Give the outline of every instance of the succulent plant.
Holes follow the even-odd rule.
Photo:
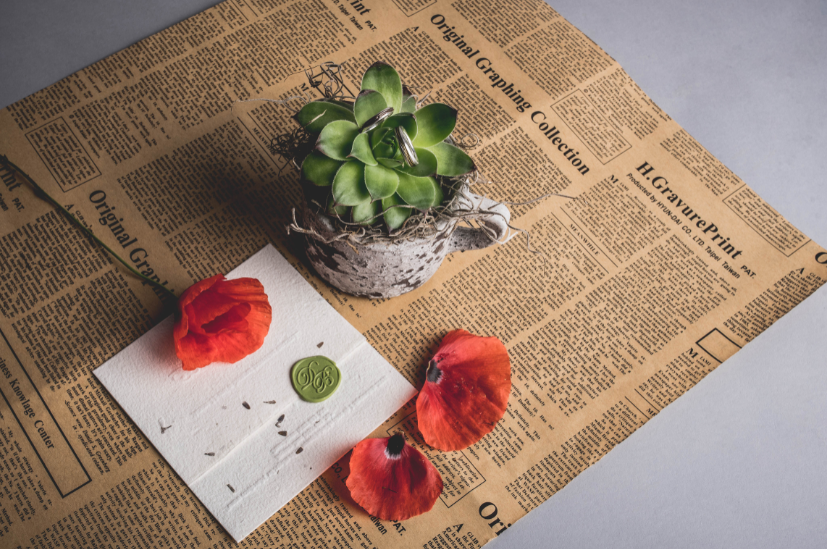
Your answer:
[[[417,98],[402,84],[398,72],[387,63],[377,62],[366,71],[362,79],[360,92],[354,102],[323,99],[306,104],[294,117],[316,139],[315,147],[303,160],[301,168],[302,178],[313,195],[322,197],[328,212],[361,224],[371,225],[382,217],[390,230],[401,228],[414,209],[425,211],[440,205],[444,198],[440,177],[455,177],[472,172],[475,168],[474,162],[465,152],[446,141],[456,126],[457,110],[444,104],[432,103],[417,110]]]

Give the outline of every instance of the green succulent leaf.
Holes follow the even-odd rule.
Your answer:
[[[336,173],[342,165],[343,162],[330,158],[318,152],[313,151],[309,154],[302,163],[301,170],[302,178],[318,186],[325,187],[332,185]]]
[[[381,127],[371,132],[370,141],[372,152],[375,158],[390,158],[394,156],[396,143],[395,138],[393,135],[393,129]]]
[[[414,167],[407,166],[407,165],[397,168],[398,171],[401,171],[407,174],[420,177],[430,176],[435,174],[437,170],[437,160],[435,155],[430,150],[421,148],[415,148],[415,150],[419,164]]]
[[[370,137],[371,148],[376,148],[380,143],[385,142],[387,137],[393,134],[392,130],[388,128],[380,127],[370,132],[369,131]]]
[[[402,103],[402,86],[400,77],[396,70],[388,64],[380,61],[371,66],[364,74],[361,85],[361,90],[374,90],[380,93],[384,98],[388,106],[393,108],[396,113],[400,112]]]
[[[382,125],[382,127],[392,129],[402,125],[412,141],[415,139],[418,131],[418,127],[416,119],[414,115],[410,113],[402,113],[393,115],[386,120]]]
[[[395,193],[399,182],[399,176],[394,170],[381,165],[375,166],[367,166],[365,169],[365,180],[366,186],[373,200],[387,198]]]
[[[354,106],[354,114],[357,124],[360,128],[369,120],[388,106],[386,101],[382,94],[377,91],[371,90],[363,90],[357,97]]]
[[[369,166],[376,166],[377,162],[371,150],[369,142],[369,135],[366,133],[359,133],[356,137],[353,143],[352,149],[349,155],[349,158],[354,158]]]
[[[397,193],[381,201],[384,219],[388,227],[393,230],[400,228],[411,214],[413,209],[406,207],[395,207],[400,205],[405,206],[406,204]]]
[[[412,113],[416,111],[417,96],[412,93],[407,87],[403,85],[403,90],[402,105],[400,113]]]
[[[427,210],[432,206],[436,196],[435,187],[438,185],[432,177],[418,177],[398,172],[399,176],[399,184],[397,190],[397,194],[407,203],[421,210]]]
[[[365,184],[365,165],[356,160],[350,160],[341,166],[334,179],[332,187],[333,198],[336,205],[350,206],[354,206],[366,203],[372,200]]]
[[[396,169],[404,165],[402,160],[393,159],[387,158],[377,158],[378,163],[388,168],[392,169]]]
[[[451,134],[455,127],[457,118],[457,110],[444,104],[436,103],[432,103],[420,109],[415,112],[418,128],[418,133],[414,142],[414,147],[428,147],[441,142]]]
[[[444,195],[442,187],[434,178],[431,178],[434,184],[435,190],[435,195],[434,200],[432,203],[432,207],[436,207],[442,204],[444,199]]]
[[[338,120],[332,122],[325,126],[321,132],[317,141],[316,147],[320,152],[329,157],[338,160],[346,160],[351,151],[355,139],[359,133],[359,129],[354,122],[346,120]]]
[[[336,205],[333,197],[331,193],[328,199],[327,204],[327,211],[328,215],[341,217],[345,216],[350,208],[349,206],[340,205]]]
[[[331,103],[340,106],[353,113],[354,108],[354,104],[351,100],[351,102],[342,101],[333,99],[329,99],[325,98],[325,99],[316,100],[322,102]]]
[[[372,132],[371,139],[372,151],[378,163],[389,168],[396,168],[403,165],[403,157],[393,130],[390,128],[381,127]]]
[[[325,101],[315,101],[305,105],[295,116],[298,123],[308,131],[312,133],[320,133],[329,123],[339,120],[346,120],[355,123],[355,118],[353,114],[350,110],[339,104]]]
[[[435,155],[437,162],[436,174],[444,176],[457,176],[469,173],[476,169],[474,162],[465,152],[458,148],[447,143],[438,143],[428,149]]]
[[[381,211],[381,204],[378,200],[373,202],[370,202],[353,207],[352,212],[352,217],[354,222],[361,223],[367,225],[372,225],[379,221],[379,215]]]

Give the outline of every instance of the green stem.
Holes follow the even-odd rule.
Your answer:
[[[36,195],[41,198],[47,200],[70,218],[72,222],[85,232],[89,236],[129,270],[134,275],[159,288],[165,292],[175,300],[177,300],[177,296],[169,289],[161,283],[150,278],[138,271],[130,265],[103,242],[88,228],[69,211],[65,208],[36,183],[29,175],[18,166],[11,161],[4,155],[0,155],[0,161],[7,167],[11,168],[25,177],[28,182],[34,189]]]

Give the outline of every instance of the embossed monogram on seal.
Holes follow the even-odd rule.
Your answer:
[[[323,356],[313,356],[301,360],[294,364],[291,373],[291,380],[295,390],[303,400],[310,402],[320,402],[330,397],[338,388],[341,378],[341,372],[333,361]]]

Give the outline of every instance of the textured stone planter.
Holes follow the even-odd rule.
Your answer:
[[[443,222],[436,235],[429,238],[411,239],[394,243],[382,243],[352,244],[345,240],[328,242],[339,233],[330,217],[314,211],[305,206],[302,213],[304,228],[318,234],[321,238],[305,233],[307,257],[318,274],[327,282],[346,293],[373,298],[394,297],[413,290],[427,281],[437,270],[446,256],[452,252],[481,249],[503,240],[507,236],[510,213],[505,205],[483,197],[467,193],[468,199],[458,200],[457,208],[477,212],[468,218],[477,220],[482,227],[456,226],[458,219]]]

